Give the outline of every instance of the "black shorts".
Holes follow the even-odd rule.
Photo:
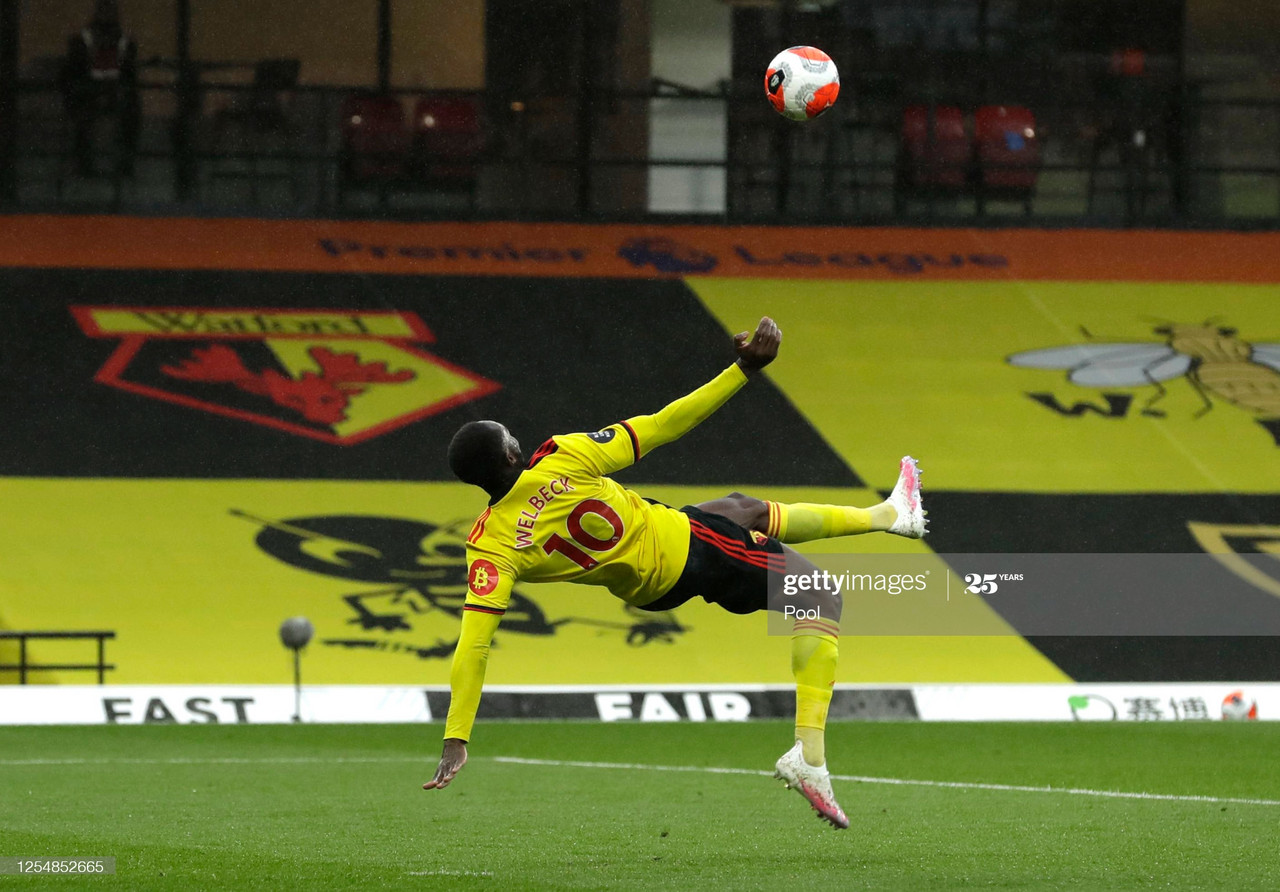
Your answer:
[[[689,554],[684,570],[675,585],[657,600],[640,608],[649,611],[670,610],[696,597],[718,605],[735,614],[747,614],[767,609],[770,574],[785,572],[784,546],[777,540],[748,530],[724,516],[703,511],[695,506],[685,506],[679,510],[689,516],[691,529]]]

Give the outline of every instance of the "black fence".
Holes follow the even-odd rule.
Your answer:
[[[475,219],[687,220],[699,222],[964,225],[999,224],[1273,228],[1280,222],[1280,100],[1214,98],[1192,84],[1126,105],[1112,100],[1067,104],[1048,98],[1008,104],[877,92],[873,84],[851,85],[830,114],[796,125],[773,113],[761,92],[704,92],[656,81],[648,91],[511,97],[459,92],[387,91],[299,85],[294,72],[220,64],[180,76],[164,61],[153,60],[140,86],[138,134],[121,139],[121,117],[108,103],[92,124],[93,167],[85,169],[75,151],[74,126],[53,80],[19,82],[9,210]],[[247,70],[236,82],[222,81],[238,67]]]
[[[28,632],[12,631],[0,631],[0,641],[17,640],[18,654],[16,663],[0,663],[0,672],[16,672],[19,684],[27,685],[29,673],[53,671],[91,671],[97,673],[97,684],[105,684],[105,672],[114,670],[117,666],[105,662],[105,642],[116,637],[115,631],[32,631]],[[28,644],[29,640],[91,640],[96,642],[96,659],[92,662],[66,663],[33,663],[29,661]]]

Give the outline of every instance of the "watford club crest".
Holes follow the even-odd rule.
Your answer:
[[[435,342],[432,333],[415,314],[394,311],[206,310],[187,308],[74,307],[73,311],[83,331],[91,337],[120,338],[121,344],[95,377],[98,382],[137,394],[339,445],[353,445],[497,390],[500,385],[436,357],[419,346]]]

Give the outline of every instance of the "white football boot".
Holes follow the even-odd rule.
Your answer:
[[[927,526],[926,513],[923,509],[920,482],[922,471],[918,468],[916,460],[909,456],[904,456],[900,463],[900,475],[887,501],[897,510],[897,518],[887,532],[910,538],[922,538],[928,533]]]
[[[825,765],[814,767],[805,762],[802,752],[802,745],[798,740],[794,747],[778,760],[775,767],[775,777],[784,781],[787,789],[796,789],[811,805],[820,817],[838,829],[848,829],[849,821],[835,799],[831,785],[829,773]]]

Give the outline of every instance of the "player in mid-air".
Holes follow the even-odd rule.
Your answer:
[[[490,498],[467,538],[468,587],[459,639],[450,672],[451,694],[442,757],[426,790],[447,787],[466,761],[492,640],[516,583],[563,581],[600,585],[631,606],[653,611],[670,610],[697,596],[739,615],[779,607],[769,602],[769,577],[786,572],[812,573],[814,565],[784,544],[881,530],[917,539],[926,533],[916,462],[908,456],[901,461],[899,480],[888,499],[870,508],[811,504],[780,504],[733,493],[721,499],[677,510],[641,497],[606,476],[636,462],[653,449],[678,439],[712,414],[777,355],[782,333],[767,316],[749,339],[747,332],[734,336],[737,360],[710,382],[652,415],[634,417],[594,432],[554,436],[526,459],[517,440],[499,422],[481,421],[465,424],[455,435],[447,452],[451,469],[460,480],[481,487]],[[824,731],[835,678],[841,601],[838,594],[819,590],[804,593],[795,605],[809,610],[792,628],[792,670],[797,684],[796,744],[776,762],[776,776],[801,793],[832,826],[847,828],[848,820],[834,797],[825,758]]]

